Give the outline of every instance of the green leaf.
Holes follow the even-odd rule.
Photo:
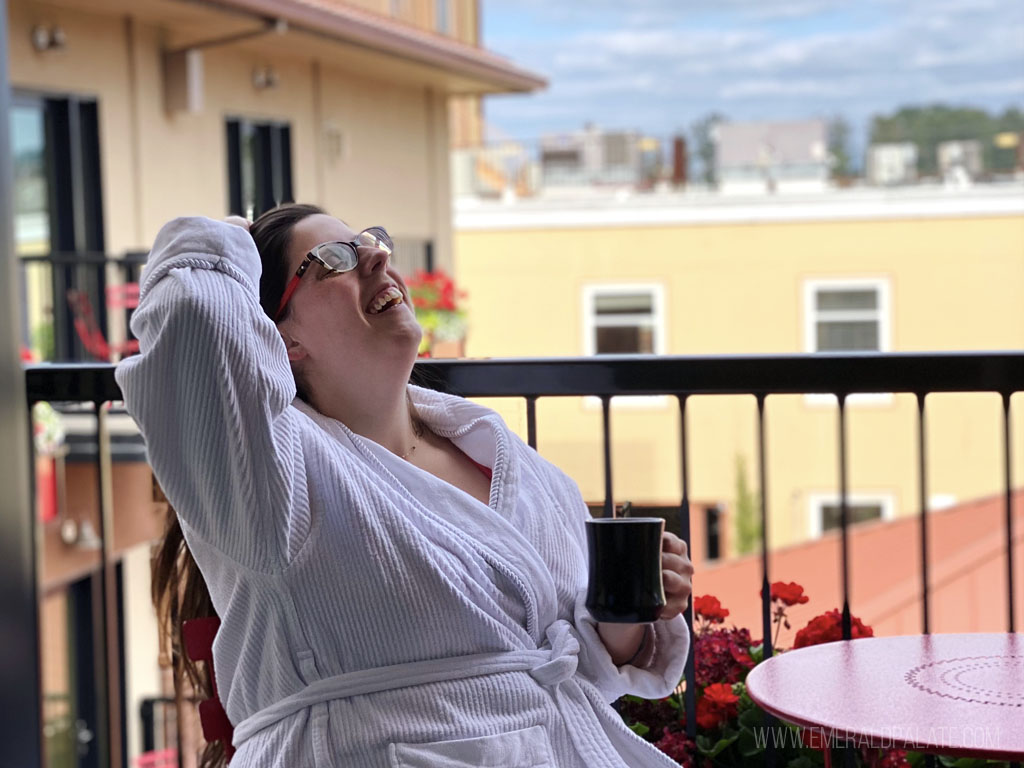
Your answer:
[[[750,757],[761,753],[765,751],[764,747],[759,745],[752,730],[742,730],[736,743],[738,750],[743,757]]]
[[[642,723],[638,722],[629,726],[637,735],[643,737],[647,735],[650,731],[650,727]]]
[[[807,756],[800,756],[790,761],[786,764],[786,768],[816,768],[817,764],[814,760]]]
[[[738,734],[728,738],[719,739],[709,750],[700,750],[703,755],[713,758],[726,749],[738,739]]]
[[[763,725],[763,712],[758,708],[750,708],[739,714],[739,723],[742,728],[749,729],[759,727]]]
[[[621,697],[621,699],[627,702],[634,703],[644,703],[646,700],[638,696],[633,695],[629,694],[626,694]]]
[[[764,647],[763,643],[755,646],[751,647],[750,652],[751,657],[753,661],[757,664],[761,663],[764,659]]]

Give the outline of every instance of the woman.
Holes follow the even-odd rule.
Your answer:
[[[582,605],[586,580],[585,507],[574,483],[518,439],[495,413],[474,403],[407,384],[421,336],[403,281],[390,264],[390,238],[379,228],[357,232],[313,206],[289,205],[265,213],[250,228],[195,217],[167,223],[155,241],[132,325],[142,353],[121,363],[116,377],[147,442],[151,465],[171,503],[222,623],[214,647],[217,688],[233,725],[236,766],[549,766],[589,768],[675,764],[627,729],[607,703],[628,692],[650,697],[667,696],[681,676],[689,638],[680,613],[689,598],[691,567],[682,541],[667,535],[662,567],[669,604],[664,618],[652,625],[597,625]],[[179,620],[202,601],[171,583],[173,610]]]

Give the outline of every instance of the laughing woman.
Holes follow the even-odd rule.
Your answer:
[[[222,622],[213,649],[219,692],[234,729],[234,766],[451,766],[609,768],[676,765],[626,727],[609,704],[624,693],[662,698],[680,679],[690,640],[681,613],[689,598],[692,569],[683,542],[667,533],[662,567],[668,603],[662,619],[649,626],[597,624],[582,605],[586,584],[585,507],[575,483],[518,439],[494,412],[466,400],[408,384],[421,336],[404,283],[390,263],[391,239],[380,227],[357,232],[313,206],[290,205],[271,210],[250,227],[192,217],[169,222],[156,238],[132,326],[142,352],[121,363],[116,373],[128,408],[145,436],[153,470],[178,515],[165,541],[164,559],[180,572],[195,559],[203,578],[162,582],[175,623],[211,604]]]

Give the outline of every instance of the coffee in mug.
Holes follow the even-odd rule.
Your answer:
[[[662,536],[665,525],[664,519],[651,517],[620,517],[616,518],[596,518],[585,521],[589,558],[589,577],[586,605],[591,614],[597,621],[615,623],[648,623],[657,620],[666,602],[662,580]]]

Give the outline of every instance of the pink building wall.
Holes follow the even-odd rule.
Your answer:
[[[930,630],[937,633],[1006,631],[1008,624],[1004,496],[992,496],[929,513]],[[876,635],[916,634],[922,630],[919,517],[911,516],[893,521],[861,524],[849,529],[850,604],[852,613],[874,629]],[[769,553],[769,580],[801,583],[810,602],[788,609],[792,630],[783,630],[777,644],[789,648],[797,631],[816,615],[841,606],[840,533],[831,531],[819,539]],[[754,639],[762,637],[760,605],[761,557],[753,555],[717,564],[704,564],[694,576],[694,595],[714,594],[730,612],[726,624],[749,628]],[[1015,613],[1017,631],[1024,629],[1024,488],[1016,491],[1013,499],[1014,519]]]

